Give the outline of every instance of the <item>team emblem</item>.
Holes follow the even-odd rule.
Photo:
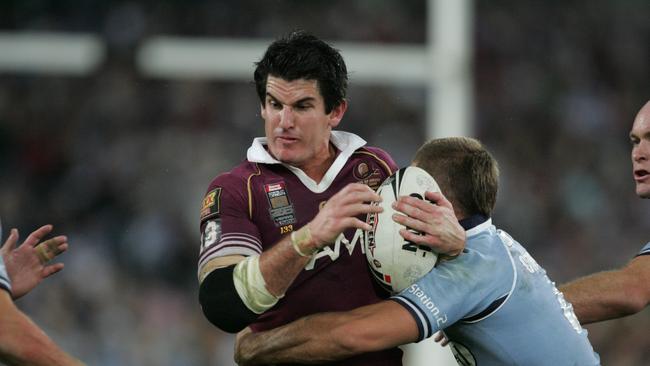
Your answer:
[[[382,181],[380,170],[375,168],[371,168],[366,162],[360,162],[353,170],[353,175],[356,180],[361,183],[365,184],[369,186],[374,190],[378,188]]]
[[[276,226],[280,227],[290,225],[296,223],[295,211],[290,201],[284,181],[282,181],[277,183],[267,184],[264,187],[269,203],[269,213]]]

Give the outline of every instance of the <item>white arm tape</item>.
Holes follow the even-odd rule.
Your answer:
[[[277,304],[277,301],[284,296],[277,297],[271,294],[266,288],[266,284],[259,267],[259,256],[256,255],[248,257],[237,264],[234,269],[233,276],[234,284],[237,292],[245,305],[256,314],[260,314]]]

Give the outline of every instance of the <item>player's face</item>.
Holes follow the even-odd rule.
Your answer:
[[[339,124],[347,106],[345,102],[326,115],[324,102],[317,85],[317,81],[300,79],[292,81],[287,81],[270,75],[267,80],[265,105],[261,108],[261,114],[265,122],[265,132],[268,142],[270,153],[278,160],[303,169],[308,166],[315,165],[329,158],[329,141],[331,130]]]
[[[632,150],[631,154],[633,169],[633,174],[636,186],[636,194],[642,198],[650,198],[650,102],[648,102],[641,110],[635,119],[630,135],[630,140],[632,144]]]

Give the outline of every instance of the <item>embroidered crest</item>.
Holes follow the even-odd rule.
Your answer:
[[[374,191],[378,188],[381,183],[381,179],[380,170],[376,168],[372,168],[367,162],[361,162],[357,164],[353,171],[353,175],[358,182],[365,184],[372,188]]]

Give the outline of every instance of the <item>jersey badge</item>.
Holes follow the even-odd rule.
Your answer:
[[[370,186],[374,191],[378,188],[382,181],[379,169],[374,169],[369,166],[366,162],[361,162],[355,167],[353,171],[353,175],[358,182]]]
[[[208,218],[220,213],[220,204],[221,186],[208,192],[203,200],[200,215],[200,220],[202,221]]]
[[[296,223],[296,220],[294,208],[289,198],[284,180],[276,183],[266,184],[264,187],[269,203],[269,213],[276,226],[280,227]]]

